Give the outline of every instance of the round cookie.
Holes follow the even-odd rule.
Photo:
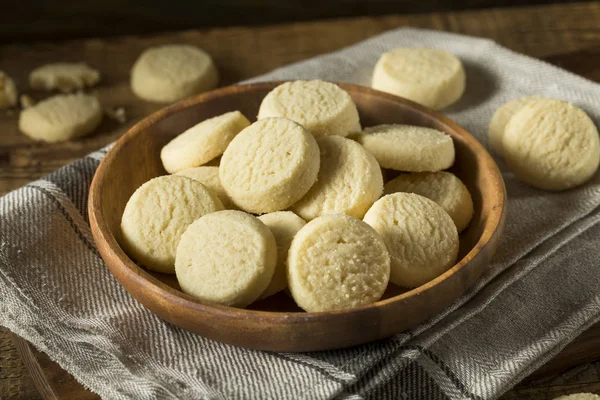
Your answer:
[[[52,63],[34,69],[30,74],[29,78],[30,86],[36,90],[44,90],[49,91],[57,89],[63,92],[69,92],[83,89],[87,87],[91,87],[98,83],[100,79],[100,72],[83,63]]]
[[[300,125],[286,118],[268,118],[257,121],[237,135],[230,144],[222,156],[219,171],[221,182],[227,193],[237,207],[246,211],[257,214],[278,211],[288,208],[306,194],[317,178],[320,162],[318,145],[313,136]]]
[[[286,117],[301,124],[316,137],[331,135],[347,136],[350,132],[357,132],[361,130],[357,108],[349,94],[333,83],[317,80],[310,81],[299,81],[287,82],[278,86],[266,95],[261,104],[258,115],[258,119],[270,117]]]
[[[186,176],[199,182],[214,192],[217,196],[225,208],[229,210],[236,207],[235,206],[225,191],[219,177],[219,167],[209,167],[204,166],[200,167],[185,169],[175,174],[176,175]]]
[[[274,273],[277,260],[277,247],[273,235],[266,225],[253,216],[240,211],[227,210],[207,215],[192,223],[182,235],[177,250],[175,269],[178,281],[183,291],[202,300],[229,306],[244,307],[256,300],[267,287]]]
[[[455,56],[445,51],[427,48],[398,48],[385,53],[381,56],[374,69],[372,81],[372,88],[406,98],[428,107],[438,110],[445,108],[458,100],[464,92],[466,83],[466,75],[461,61]]]
[[[565,190],[582,184],[590,179],[596,171],[600,162],[600,143],[597,130],[592,120],[579,108],[566,102],[548,99],[543,99],[525,106],[513,116],[507,125],[502,140],[504,157],[511,170],[523,181],[537,188],[548,190]]]
[[[161,103],[173,102],[201,92],[210,90],[216,87],[218,82],[218,72],[210,55],[195,46],[187,45],[166,45],[147,49],[139,57],[132,68],[131,77],[131,88],[135,95],[144,100]]]
[[[454,222],[459,233],[463,231],[468,225],[473,215],[474,208],[471,196],[467,188],[460,179],[451,173],[443,171],[433,172],[411,173],[402,174],[384,184],[384,194],[390,194],[398,192],[403,192],[414,193],[428,198],[434,201],[442,207],[450,216]]]
[[[4,72],[0,71],[0,110],[16,105],[17,101],[17,93],[16,86],[13,80],[8,76]]]
[[[374,204],[364,217],[364,221],[373,227],[383,238],[391,257],[391,272],[390,281],[399,286],[410,288],[414,288],[426,283],[440,275],[448,269],[455,263],[459,248],[458,232],[454,223],[448,214],[435,202],[422,196],[411,193],[395,193],[383,197]]]
[[[306,223],[304,220],[292,212],[288,211],[281,211],[262,215],[258,217],[270,230],[273,234],[277,245],[277,252],[278,256],[275,271],[269,285],[261,295],[260,298],[265,298],[287,288],[287,280],[286,265],[289,248],[294,237],[297,233]]]
[[[179,135],[162,148],[160,156],[164,167],[167,172],[172,173],[206,164],[208,162],[221,155],[236,135],[251,124],[247,119],[240,111],[233,111],[203,121],[195,125]]]
[[[526,96],[509,101],[497,109],[489,123],[488,132],[488,142],[491,149],[498,154],[502,156],[502,138],[504,134],[505,128],[511,118],[526,105],[533,103],[545,98],[541,96]]]
[[[307,221],[326,214],[347,214],[361,219],[370,206],[379,198],[383,190],[383,179],[380,166],[372,155],[357,143],[349,139],[337,136],[330,136],[316,139],[320,149],[321,165],[317,180],[305,196],[292,206],[291,210]]]
[[[80,93],[65,95],[56,95],[40,102],[22,111],[19,118],[19,128],[21,132],[35,140],[50,142],[60,142],[84,136],[94,131],[101,122],[103,115],[99,101],[95,96]]]
[[[345,215],[327,215],[315,219],[303,227],[294,238],[288,254],[288,282],[291,293],[298,306],[307,311],[314,312],[351,308],[373,303],[379,300],[386,289],[390,275],[390,256],[383,241],[374,229],[359,219]]]
[[[136,190],[128,201],[121,220],[122,245],[128,254],[139,263],[152,270],[165,273],[174,273],[175,253],[181,235],[192,222],[204,215],[218,211],[223,210],[223,206],[218,198],[214,193],[199,182],[186,177],[172,175],[155,178],[145,183]]]
[[[572,394],[558,397],[554,398],[554,400],[600,400],[600,396],[595,394],[589,393],[574,393],[576,394]]]
[[[443,132],[426,127],[397,124],[386,124],[366,128],[360,133],[350,137],[357,141],[370,152],[374,155],[381,167],[401,171],[421,172],[426,171],[436,171],[448,168],[455,162],[455,151],[452,137]]]

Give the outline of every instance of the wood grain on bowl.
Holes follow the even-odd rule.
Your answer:
[[[384,299],[374,304],[353,309],[316,313],[301,313],[282,293],[252,305],[249,309],[240,309],[205,303],[179,291],[173,278],[151,273],[135,264],[119,245],[120,221],[126,202],[137,187],[152,178],[166,173],[162,167],[159,156],[160,148],[176,135],[202,120],[233,110],[239,110],[251,120],[255,119],[261,100],[279,82],[270,82],[249,85],[227,87],[180,102],[151,115],[131,128],[107,154],[97,171],[91,187],[89,203],[90,222],[97,246],[110,271],[131,295],[160,317],[175,325],[212,339],[244,347],[277,351],[313,351],[346,347],[384,338],[412,327],[436,315],[463,294],[485,271],[499,243],[505,216],[505,191],[503,181],[496,165],[481,144],[461,127],[441,114],[406,100],[361,86],[340,84],[352,97],[357,104],[363,126],[391,123],[407,123],[435,128],[446,132],[454,138],[457,160],[451,170],[462,179],[471,192],[475,207],[474,219],[462,236],[458,263],[441,276],[418,288],[404,292],[398,288],[390,287]]]

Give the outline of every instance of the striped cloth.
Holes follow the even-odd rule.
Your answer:
[[[538,191],[519,182],[499,159],[509,196],[507,226],[498,254],[482,279],[451,307],[423,325],[384,340],[344,350],[299,354],[275,353],[241,349],[202,338],[165,323],[131,298],[110,275],[93,243],[86,208],[88,186],[106,148],[0,198],[0,324],[21,335],[50,356],[87,388],[107,399],[494,399],[547,361],[576,336],[600,319],[600,180],[598,176],[583,187],[560,193]],[[279,69],[256,80],[316,78],[368,85],[374,63],[383,50],[403,46],[423,46],[446,49],[463,59],[468,77],[466,96],[446,113],[486,144],[487,124],[495,109],[508,100],[523,95],[539,94],[571,101],[585,109],[598,124],[600,120],[600,86],[542,62],[512,52],[486,40],[424,30],[398,29],[340,51]]]

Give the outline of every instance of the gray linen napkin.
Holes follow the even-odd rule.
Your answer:
[[[600,319],[600,210],[600,176],[580,188],[560,193],[543,192],[524,185],[498,159],[507,187],[509,200],[506,230],[496,258],[478,284],[446,311],[425,324],[385,340],[344,350],[301,354],[276,353],[247,350],[207,340],[163,322],[130,297],[110,275],[95,248],[88,223],[86,208],[88,186],[106,148],[0,198],[0,323],[35,344],[91,390],[108,399],[326,399],[494,399],[551,358],[580,333]],[[467,70],[467,89],[463,99],[445,112],[486,145],[487,124],[497,106],[522,95],[539,94],[571,101],[585,109],[598,125],[600,121],[600,86],[548,64],[514,53],[487,40],[425,30],[399,28],[340,51],[288,66],[254,80],[317,78],[369,85],[373,65],[384,50],[402,46],[424,46],[445,49],[461,57]]]

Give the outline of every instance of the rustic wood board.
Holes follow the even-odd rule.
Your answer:
[[[20,89],[36,97],[43,94],[29,92],[26,87],[28,71],[42,63],[63,60],[84,60],[102,71],[104,78],[97,90],[104,106],[125,107],[130,120],[122,125],[112,121],[105,121],[96,135],[73,143],[48,145],[34,143],[17,132],[17,110],[10,113],[0,111],[0,194],[21,186],[116,139],[138,119],[161,107],[134,99],[128,87],[129,68],[139,53],[148,46],[176,42],[192,43],[207,49],[214,56],[222,74],[224,85],[266,72],[282,65],[341,48],[386,30],[406,25],[450,31],[491,38],[514,50],[547,60],[595,80],[600,80],[600,33],[597,29],[600,12],[600,3],[580,3],[576,4],[465,12],[349,19],[253,28],[234,28],[184,32],[153,36],[82,40],[59,43],[44,43],[0,46],[0,68],[16,79]],[[84,389],[57,365],[22,339],[16,338],[21,354],[44,398],[97,398]],[[595,325],[535,375],[539,378],[600,357],[600,325]],[[525,399],[552,398],[556,395],[577,391],[600,391],[600,372],[591,380],[557,384],[529,380],[506,395],[506,399]],[[10,394],[15,398],[31,399],[31,387]],[[7,370],[13,365],[2,360],[0,371]],[[0,380],[0,394],[3,388]]]

